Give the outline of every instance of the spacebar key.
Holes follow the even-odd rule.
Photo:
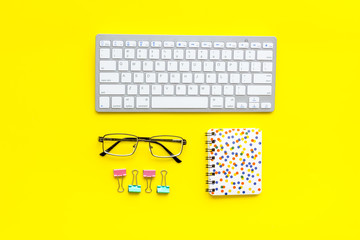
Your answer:
[[[208,97],[152,97],[152,108],[170,108],[168,109],[175,108],[193,108],[191,109],[200,108],[208,108]]]

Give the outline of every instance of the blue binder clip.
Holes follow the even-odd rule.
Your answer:
[[[132,185],[128,185],[128,192],[131,193],[140,193],[141,191],[141,185],[137,185],[137,178],[138,170],[133,170],[132,173],[133,174]],[[136,184],[134,186],[134,179]]]
[[[162,193],[166,194],[170,193],[170,187],[168,186],[166,186],[166,179],[167,171],[165,170],[163,170],[160,172],[162,176],[161,185],[158,185],[157,188],[157,193]],[[164,186],[163,184],[164,181]]]

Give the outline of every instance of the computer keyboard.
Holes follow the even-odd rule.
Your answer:
[[[101,112],[270,112],[274,111],[275,86],[276,44],[276,37],[213,36],[157,35],[124,35],[98,34],[96,38],[96,101],[96,111]]]

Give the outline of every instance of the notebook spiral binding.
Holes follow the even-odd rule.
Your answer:
[[[215,191],[215,189],[211,188],[210,185],[216,184],[215,183],[215,181],[210,179],[211,176],[215,176],[215,174],[214,172],[210,172],[210,170],[207,171],[209,172],[206,172],[206,176],[209,178],[206,180],[206,184],[209,185],[209,187],[205,189],[206,192],[210,192],[210,193]],[[210,169],[215,168],[215,164],[214,164],[210,161],[215,159],[215,156],[209,156],[210,154],[207,155],[205,159],[209,162],[206,164],[206,168],[209,169]],[[215,148],[211,148],[208,146],[205,150],[205,152],[210,153],[215,152]],[[205,142],[206,145],[213,144],[215,143],[215,140],[213,140],[207,139]],[[215,135],[215,132],[208,132],[204,134],[206,137],[210,137]]]

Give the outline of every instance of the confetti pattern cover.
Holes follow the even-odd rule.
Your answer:
[[[207,166],[208,170],[208,182],[207,180],[208,187],[207,191],[212,195],[247,195],[260,194],[262,189],[262,132],[260,129],[252,128],[227,128],[225,129],[209,129],[206,134],[207,138],[207,150],[208,154],[207,158],[208,162]]]

